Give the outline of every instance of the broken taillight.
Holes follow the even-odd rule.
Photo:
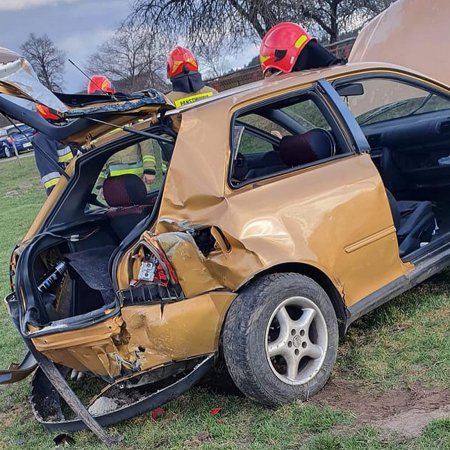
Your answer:
[[[135,285],[139,283],[156,283],[166,287],[171,283],[174,284],[178,284],[178,279],[175,272],[163,251],[159,248],[145,241],[141,241],[135,248],[132,254],[132,260],[140,262],[139,270],[136,278],[131,278],[131,284]]]
[[[158,245],[154,245],[146,240],[141,240],[133,247],[129,261],[129,288],[121,290],[119,294],[122,300],[124,306],[130,305],[147,304],[165,304],[183,299],[184,295],[180,286],[175,272],[163,251],[159,247]]]

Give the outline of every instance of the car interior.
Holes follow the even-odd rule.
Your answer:
[[[240,113],[234,120],[234,131],[233,136],[234,152],[231,170],[230,181],[231,186],[238,187],[254,181],[270,177],[303,166],[307,166],[347,153],[346,146],[332,130],[337,126],[330,115],[313,93],[309,93]]]
[[[123,142],[117,142],[102,150],[90,152],[78,161],[73,182],[65,193],[65,197],[51,218],[52,222],[51,232],[37,240],[32,247],[32,272],[40,294],[41,303],[28,305],[30,313],[30,323],[41,326],[55,321],[77,316],[81,317],[94,311],[105,311],[116,303],[116,295],[110,275],[114,258],[121,245],[126,241],[131,241],[147,227],[157,204],[159,194],[163,185],[164,169],[170,160],[173,144],[154,142],[156,162],[154,180],[145,184],[143,177],[133,173],[125,173],[112,177],[108,172],[110,158],[120,158],[120,153],[127,153],[137,139],[126,138]],[[51,286],[45,284],[53,272],[59,281]],[[63,267],[62,274],[56,275],[55,267]]]
[[[383,180],[397,233],[400,255],[405,260],[413,259],[414,255],[427,250],[427,243],[436,242],[450,231],[450,99],[443,94],[421,85],[396,77],[387,76],[367,77],[342,83],[335,86],[358,122],[371,147],[371,157]],[[354,95],[345,95],[350,86]]]

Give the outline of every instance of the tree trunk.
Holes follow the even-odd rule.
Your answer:
[[[329,37],[330,44],[336,42],[338,38],[338,33],[339,33],[337,21],[337,13],[338,5],[340,2],[340,0],[335,0],[331,3],[330,20],[330,39]]]

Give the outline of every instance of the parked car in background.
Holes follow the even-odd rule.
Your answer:
[[[32,141],[33,129],[27,125],[23,124],[17,124],[6,127],[7,137],[7,142],[9,145],[11,150],[11,154],[14,154],[14,145],[16,148],[18,153],[21,153],[33,150]]]
[[[8,137],[7,132],[5,128],[1,128],[3,129],[0,129],[0,158],[8,158],[14,153],[12,148],[8,141]]]

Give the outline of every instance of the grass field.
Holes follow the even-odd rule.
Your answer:
[[[178,449],[187,448],[210,449],[390,449],[450,449],[450,271],[438,276],[369,315],[355,324],[341,343],[337,364],[329,384],[316,398],[305,404],[292,404],[273,410],[264,408],[242,397],[229,394],[218,394],[205,387],[195,389],[165,406],[166,416],[155,422],[146,414],[109,429],[109,433],[119,433],[125,437],[118,449]],[[0,293],[2,297],[8,293],[8,261],[12,248],[24,233],[45,198],[43,187],[39,185],[33,157],[18,161],[0,163]],[[53,434],[47,432],[35,422],[27,400],[30,390],[28,380],[18,384],[0,388],[0,448],[35,449],[54,449]],[[0,366],[5,367],[12,361],[19,362],[25,348],[10,322],[4,305],[0,309]],[[75,448],[103,448],[91,434],[85,432],[74,434]],[[223,408],[219,414],[213,415],[209,412],[216,407]]]

